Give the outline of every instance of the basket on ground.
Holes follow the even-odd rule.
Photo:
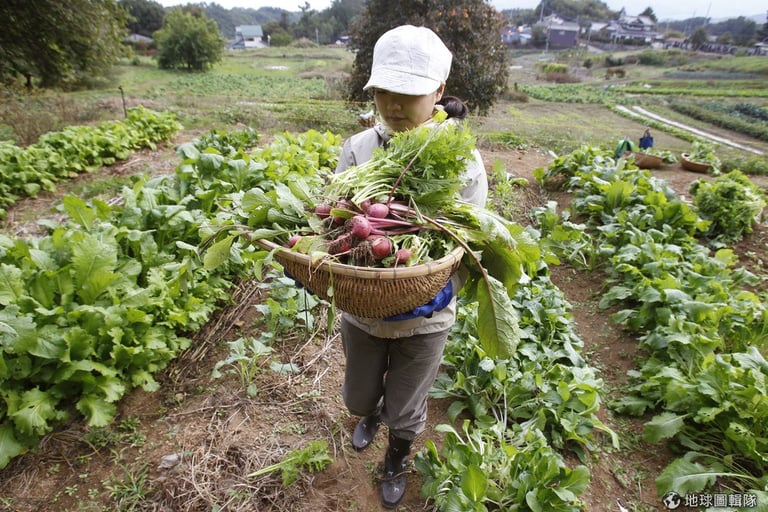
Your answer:
[[[639,168],[646,169],[654,169],[660,167],[663,162],[662,158],[658,156],[646,153],[640,152],[634,152],[634,159],[635,163]]]
[[[689,159],[689,155],[686,153],[682,153],[680,161],[682,167],[687,170],[695,172],[703,173],[707,173],[711,166],[708,164],[700,162],[696,162]]]
[[[458,247],[440,259],[408,267],[382,268],[348,265],[330,261],[313,263],[308,255],[290,250],[267,240],[258,240],[256,244],[267,250],[275,250],[274,257],[292,277],[322,299],[334,302],[337,308],[357,316],[369,318],[383,318],[407,312],[432,300],[446,284],[459,265],[464,254],[463,248]],[[329,296],[328,292],[331,285],[333,297]]]

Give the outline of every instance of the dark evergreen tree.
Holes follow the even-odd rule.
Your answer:
[[[409,24],[428,27],[438,34],[453,54],[453,61],[446,89],[446,94],[456,96],[466,102],[471,111],[486,114],[500,93],[506,89],[508,76],[506,49],[500,39],[501,18],[498,12],[482,0],[369,0],[363,12],[353,25],[351,44],[357,51],[352,74],[348,83],[348,99],[355,101],[368,101],[371,94],[362,90],[370,73],[373,50],[376,40],[386,31],[400,25]]]
[[[165,10],[161,4],[155,1],[147,0],[120,0],[120,4],[125,8],[131,17],[127,25],[129,32],[138,34],[149,37],[156,31],[162,27],[165,14]]]

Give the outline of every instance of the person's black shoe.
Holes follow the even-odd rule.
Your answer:
[[[378,430],[380,423],[380,419],[378,415],[372,415],[361,418],[356,427],[353,433],[352,440],[352,444],[355,449],[359,451],[363,450],[368,447],[373,440]]]
[[[384,474],[382,480],[381,491],[382,505],[388,509],[395,509],[404,497],[406,492],[408,456],[410,452],[412,442],[409,440],[398,438],[390,434],[389,439],[389,447],[386,453],[384,464]]]

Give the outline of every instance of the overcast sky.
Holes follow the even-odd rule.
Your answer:
[[[603,0],[610,9],[617,11],[624,7],[629,15],[638,14],[648,7],[652,8],[659,20],[673,19],[678,20],[694,17],[708,17],[714,20],[742,16],[765,15],[768,8],[768,3],[764,0]],[[305,0],[207,0],[213,3],[217,3],[226,8],[241,7],[258,9],[260,7],[278,7],[291,11],[299,11]],[[539,4],[539,0],[491,0],[491,4],[499,10],[518,8],[536,8]],[[306,0],[311,8],[319,11],[328,8],[333,0]],[[159,0],[162,5],[169,6],[190,3],[185,0]]]

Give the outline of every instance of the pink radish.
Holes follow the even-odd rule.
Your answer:
[[[407,263],[411,256],[411,250],[404,248],[399,248],[395,253],[395,265],[399,265]]]
[[[331,205],[330,205],[326,203],[319,203],[315,208],[315,214],[322,218],[327,218],[330,214],[331,209]]]
[[[370,217],[379,218],[386,218],[389,214],[389,208],[386,204],[382,203],[372,203],[368,208],[367,213]]]
[[[380,236],[371,241],[371,251],[375,259],[379,260],[384,258],[390,255],[392,251],[392,245],[389,239],[383,236]]]
[[[360,215],[356,215],[349,220],[348,224],[351,234],[356,238],[362,240],[368,237],[371,233],[371,226],[368,220],[364,216]]]
[[[301,238],[301,236],[297,234],[294,234],[289,238],[287,243],[287,247],[291,248],[295,246]]]

